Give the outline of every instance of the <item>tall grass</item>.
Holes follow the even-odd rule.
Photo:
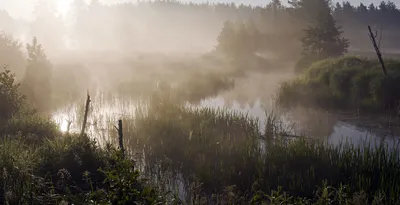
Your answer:
[[[398,202],[396,196],[400,193],[400,189],[396,184],[400,183],[399,157],[397,146],[393,149],[386,147],[383,143],[379,148],[367,143],[360,146],[344,143],[339,146],[335,146],[323,141],[300,138],[288,141],[280,132],[261,132],[257,120],[242,114],[222,110],[206,108],[193,108],[173,103],[166,97],[151,102],[145,106],[139,107],[135,117],[123,119],[125,127],[126,145],[131,151],[138,154],[143,158],[137,158],[143,167],[143,174],[173,191],[185,189],[183,194],[187,201],[193,203],[193,199],[200,197],[202,202],[217,203],[228,199],[222,199],[227,190],[232,188],[238,196],[235,200],[249,203],[250,198],[259,197],[268,202],[268,197],[264,198],[258,193],[269,193],[280,188],[295,199],[305,197],[313,201],[316,196],[316,192],[324,187],[334,187],[338,188],[345,185],[347,194],[350,198],[364,192],[368,201],[372,202],[375,195],[385,193],[384,204],[393,204]],[[277,127],[274,121],[271,119],[269,127]]]
[[[197,108],[178,103],[170,93],[153,96],[150,101],[144,102],[136,107],[134,116],[122,115],[124,129],[125,145],[128,150],[128,159],[123,159],[119,151],[109,145],[101,147],[94,141],[87,137],[61,133],[57,130],[49,137],[41,134],[54,132],[53,123],[37,123],[34,119],[25,121],[33,134],[41,139],[33,143],[20,130],[27,130],[13,126],[17,132],[10,134],[4,133],[0,145],[0,197],[2,204],[58,204],[62,203],[85,204],[131,204],[135,202],[141,204],[310,204],[398,204],[400,191],[400,168],[398,146],[387,147],[384,143],[377,147],[367,143],[357,146],[347,143],[336,146],[320,141],[301,137],[289,140],[281,129],[276,118],[269,116],[263,132],[257,120],[244,114],[221,109]],[[111,136],[115,136],[115,129],[107,124]],[[112,122],[111,116],[102,116]],[[98,107],[94,107],[92,112],[98,111]],[[19,119],[28,119],[21,115]]]
[[[96,145],[94,141],[85,136],[65,136],[61,138],[44,141],[39,145],[32,145],[22,138],[12,137],[3,137],[0,143],[0,203],[13,205],[26,204],[102,204],[131,204],[135,202],[145,204],[153,204],[162,202],[163,198],[156,189],[142,178],[135,165],[131,160],[125,160],[121,158],[118,151],[110,147],[101,148]]]

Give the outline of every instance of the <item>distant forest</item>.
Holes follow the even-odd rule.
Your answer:
[[[224,23],[228,20],[235,21],[252,22],[258,31],[269,36],[263,39],[267,52],[279,52],[283,55],[294,57],[298,54],[301,48],[299,39],[303,31],[310,22],[298,17],[297,12],[292,6],[297,0],[291,1],[291,5],[285,7],[280,0],[275,0],[264,6],[253,6],[229,4],[206,4],[182,3],[174,1],[144,1],[133,4],[128,3],[122,4],[104,5],[95,0],[88,5],[82,0],[75,0],[70,11],[65,18],[68,25],[61,24],[59,19],[54,15],[54,5],[39,4],[35,7],[34,20],[30,22],[11,18],[6,12],[0,12],[0,30],[3,30],[18,39],[24,39],[29,42],[34,35],[48,50],[62,49],[66,44],[77,45],[83,49],[135,51],[158,49],[158,50],[179,49],[208,51],[216,45],[216,39],[219,34]],[[393,2],[383,2],[378,5],[353,5],[348,2],[339,3],[331,5],[334,18],[344,31],[344,36],[350,40],[350,46],[349,51],[372,51],[367,31],[368,25],[381,34],[380,43],[383,53],[400,52],[400,11]],[[304,11],[305,16],[308,11]]]

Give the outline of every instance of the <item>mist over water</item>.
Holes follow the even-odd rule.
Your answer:
[[[134,115],[137,102],[147,99],[155,92],[161,89],[173,89],[176,100],[196,106],[223,107],[234,111],[247,112],[252,116],[260,118],[260,126],[265,122],[265,111],[282,115],[287,129],[292,129],[290,124],[297,124],[293,129],[294,133],[326,137],[334,143],[343,136],[350,135],[354,138],[370,135],[376,136],[380,135],[347,121],[342,121],[343,116],[320,111],[294,110],[281,114],[275,106],[274,99],[281,83],[294,78],[293,67],[299,56],[301,48],[298,41],[299,32],[306,25],[289,15],[290,8],[276,7],[272,4],[257,6],[237,6],[229,4],[199,4],[171,2],[143,2],[135,4],[124,4],[104,5],[97,1],[87,4],[82,1],[74,1],[71,5],[52,3],[44,1],[34,7],[33,17],[30,21],[12,18],[7,12],[0,12],[0,28],[15,39],[23,42],[21,48],[23,54],[9,63],[11,70],[17,74],[18,79],[23,79],[26,73],[25,64],[18,64],[27,54],[24,47],[35,36],[42,45],[47,56],[52,65],[52,73],[50,78],[52,90],[50,112],[64,131],[71,121],[71,130],[78,131],[84,98],[88,90],[93,98],[90,120],[91,126],[97,126],[101,129],[113,128],[116,120],[124,115]],[[271,35],[258,44],[266,44],[268,48],[257,53],[257,57],[241,63],[233,62],[227,57],[216,51],[219,33],[226,20],[246,22],[250,20],[264,33]],[[350,50],[368,52],[370,48],[368,36],[362,37],[368,21],[360,20],[348,23],[345,15],[337,11],[334,16],[345,29],[344,35],[352,41]],[[393,53],[398,52],[397,35],[398,28],[392,21],[387,21],[385,36],[381,42],[384,52]],[[237,50],[246,50],[244,45]],[[382,128],[390,130],[390,125]],[[363,13],[354,13],[359,17]],[[389,132],[390,137],[396,135]],[[64,12],[61,16],[60,9]]]

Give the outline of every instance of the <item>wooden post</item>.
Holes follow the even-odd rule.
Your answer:
[[[81,136],[83,136],[85,132],[87,120],[89,109],[90,101],[91,103],[89,92],[87,92],[87,98],[85,108],[84,118],[81,131]]]
[[[373,34],[370,26],[368,26],[369,31],[369,35],[371,39],[373,45],[377,54],[377,55],[382,67],[384,75],[386,76],[387,74],[386,68],[384,62],[382,58],[382,55],[380,51],[378,46],[377,45],[375,38],[377,37],[377,34]]]
[[[119,139],[119,147],[122,153],[123,158],[125,158],[125,152],[123,142],[123,131],[122,120],[119,120],[118,123],[118,128],[117,128]]]
[[[68,120],[70,121],[66,121],[68,122],[67,127],[67,134],[69,134],[71,125],[72,123],[72,121]]]

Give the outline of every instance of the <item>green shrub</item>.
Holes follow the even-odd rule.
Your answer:
[[[280,87],[277,100],[279,104],[286,106],[294,105],[311,106],[318,106],[323,108],[346,109],[364,109],[370,111],[379,111],[385,109],[391,109],[395,108],[399,105],[400,95],[398,91],[400,86],[399,76],[400,74],[399,61],[391,60],[387,61],[388,76],[384,76],[380,65],[377,60],[371,60],[364,58],[348,56],[345,57],[333,58],[320,61],[313,63],[301,76],[289,83],[287,82]]]
[[[383,77],[383,75],[380,71],[374,70],[368,70],[364,72],[361,72],[353,76],[352,80],[351,95],[351,99],[354,105],[357,105],[363,102],[368,99],[371,99],[371,82],[375,81],[373,79],[378,80]],[[370,102],[375,101],[377,100],[375,98],[373,101],[369,100]]]
[[[19,87],[20,85],[15,82],[15,75],[10,70],[6,69],[0,73],[0,135],[21,135],[35,141],[41,138],[52,137],[56,136],[59,132],[55,123],[39,114],[36,110],[32,108],[26,98],[19,91]]]
[[[152,204],[163,201],[164,197],[156,188],[143,179],[131,160],[125,160],[120,156],[120,152],[110,147],[104,149],[97,146],[94,141],[85,136],[65,136],[61,138],[51,139],[36,145],[31,144],[19,137],[3,137],[0,143],[0,204],[60,204],[60,202],[78,204],[131,204],[135,202],[142,204]]]
[[[75,136],[62,136],[64,137],[50,140],[43,144],[38,151],[41,157],[39,166],[37,172],[39,176],[52,176],[50,181],[57,181],[59,170],[67,170],[69,173],[69,182],[77,186],[82,190],[90,190],[83,177],[83,173],[87,172],[91,173],[92,180],[96,186],[101,185],[103,179],[104,179],[98,171],[98,169],[105,166],[107,162],[107,156],[101,148],[96,145],[96,142],[84,136],[83,137]]]
[[[142,178],[140,172],[135,169],[135,163],[129,159],[123,159],[122,153],[112,149],[110,155],[110,163],[106,166],[100,169],[99,172],[103,174],[105,179],[103,183],[106,185],[106,189],[93,190],[89,198],[92,203],[90,204],[117,204],[121,205],[140,204],[159,204],[166,203],[164,195],[158,191],[155,187],[151,186],[146,180]]]
[[[12,74],[10,70],[6,69],[4,70],[6,71],[0,72],[0,126],[4,125],[5,122],[11,118],[20,110],[24,103],[24,97],[18,92],[19,86],[20,85],[15,83],[15,74]]]
[[[42,140],[46,138],[53,138],[60,134],[60,132],[57,126],[51,119],[47,119],[37,114],[30,115],[26,115],[22,116],[19,115],[9,120],[6,125],[2,131],[3,134],[14,135],[20,135],[25,137],[31,141],[38,141]]]

